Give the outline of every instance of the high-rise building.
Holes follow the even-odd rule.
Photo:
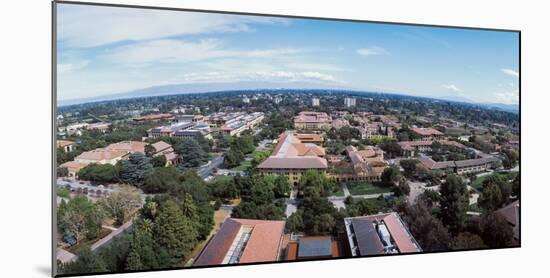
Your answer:
[[[350,98],[346,97],[344,100],[344,105],[345,103],[346,107],[349,107],[356,106],[356,99],[354,98]]]
[[[312,101],[312,106],[320,106],[320,99],[318,98],[313,98]]]

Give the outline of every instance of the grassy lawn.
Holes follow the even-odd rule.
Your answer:
[[[365,182],[357,182],[355,183],[349,183],[347,186],[349,190],[352,195],[360,195],[373,194],[377,194],[386,193],[391,191],[390,188],[384,187],[379,186],[371,183]]]
[[[231,169],[231,170],[240,171],[244,171],[248,169],[251,165],[252,160],[243,160],[240,165],[236,167]]]
[[[386,212],[392,210],[392,203],[384,199],[380,199],[377,198],[373,199],[363,199],[362,201],[367,203],[371,205],[371,207],[375,208],[376,211],[382,212]]]
[[[483,181],[489,177],[492,176],[496,175],[500,175],[510,180],[515,178],[517,174],[517,172],[511,172],[509,173],[495,173],[481,177],[475,179],[470,185],[470,186],[474,188],[481,193]]]
[[[342,187],[341,186],[337,186],[337,189],[334,193],[333,191],[331,195],[335,196],[342,197],[345,195],[343,189],[342,191]]]

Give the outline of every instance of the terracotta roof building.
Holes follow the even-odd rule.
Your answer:
[[[260,262],[273,262],[279,260],[282,240],[284,232],[285,221],[274,221],[245,219],[227,218],[220,228],[220,229],[198,256],[193,265],[198,266],[229,264],[249,263]]]
[[[68,172],[68,177],[72,177],[75,178],[80,170],[81,169],[88,165],[88,163],[84,163],[73,161],[69,161],[59,165],[59,167],[66,168]]]
[[[369,146],[368,146],[363,150],[359,150],[355,147],[350,145],[345,148],[346,152],[351,162],[352,173],[342,173],[336,175],[336,181],[379,181],[384,170],[389,165],[384,159],[383,150]],[[345,165],[343,166],[335,166],[338,167],[350,167]]]
[[[438,130],[437,130],[433,128],[411,128],[412,133],[413,132],[419,136],[421,140],[436,140],[444,136],[444,134]]]
[[[396,212],[392,212],[373,215],[345,218],[344,222],[348,239],[350,250],[352,256],[363,256],[389,254],[422,252],[421,248],[407,228],[402,220]]]
[[[265,174],[280,174],[287,175],[290,183],[297,184],[298,181],[301,175],[305,170],[314,169],[324,172],[328,166],[327,160],[324,158],[325,154],[325,149],[312,143],[303,143],[298,137],[308,137],[303,134],[296,136],[293,132],[289,131],[281,134],[278,139],[278,142],[270,156],[257,166],[260,173]]]
[[[448,146],[456,148],[464,149],[467,147],[462,144],[458,142],[454,141],[446,140],[439,140],[435,141],[431,140],[427,140],[423,141],[402,141],[397,143],[401,146],[404,156],[414,156],[416,152],[420,152],[431,151],[433,143],[436,142],[442,145]]]
[[[321,112],[317,112],[302,111],[298,115],[294,117],[294,125],[296,129],[301,129],[305,130],[310,129],[326,129],[330,128],[331,123],[331,119],[327,113]]]
[[[519,226],[520,220],[519,222],[520,214],[520,205],[518,199],[510,204],[494,212],[497,214],[503,217],[512,228],[514,232],[514,238],[519,241]]]
[[[138,152],[145,153],[145,147],[147,143],[140,141],[120,141],[122,142],[114,143],[109,145],[105,148],[106,150],[119,151],[123,152],[130,153]]]
[[[116,150],[100,149],[102,148],[90,151],[84,152],[77,156],[74,160],[76,162],[89,164],[90,163],[105,164],[109,164],[114,165],[129,153],[125,151]]]
[[[73,151],[75,143],[75,142],[67,140],[57,140],[56,142],[56,146],[59,148],[64,148],[62,149],[66,152],[70,152]]]
[[[488,155],[483,157],[474,159],[470,159],[455,161],[442,161],[436,162],[431,158],[427,156],[423,156],[418,159],[423,166],[431,170],[449,170],[454,172],[458,174],[462,174],[482,172],[487,170],[495,165],[499,159],[493,156]]]

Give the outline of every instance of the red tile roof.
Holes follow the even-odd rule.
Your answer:
[[[433,128],[411,128],[411,130],[421,136],[438,136],[445,135],[441,132]]]
[[[147,143],[139,141],[120,141],[122,142],[114,143],[109,145],[104,149],[111,151],[134,152],[139,152],[144,153],[145,151],[145,145],[147,145]]]
[[[197,259],[193,264],[198,266],[222,264],[230,248],[235,240],[238,233],[243,226],[252,226],[251,234],[240,257],[240,263],[265,262],[278,260],[280,245],[284,230],[285,221],[275,221],[244,219],[228,218],[222,225],[220,229],[204,249]]]
[[[94,150],[81,153],[80,155],[75,158],[75,160],[81,159],[88,160],[93,160],[97,161],[106,160],[110,160],[119,157],[121,157],[127,154],[127,152],[114,150],[98,149]]]
[[[73,141],[65,140],[57,140],[56,145],[57,143],[57,147],[63,147],[71,145],[75,144],[74,143]]]

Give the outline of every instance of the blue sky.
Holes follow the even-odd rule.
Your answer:
[[[517,104],[519,100],[518,85],[518,33],[381,24],[214,14],[58,4],[58,99],[67,100],[113,94],[154,86],[187,83],[211,83],[274,82],[291,87],[294,82],[308,82],[322,88],[340,87],[358,90],[371,90],[422,96],[467,98],[474,101]]]

